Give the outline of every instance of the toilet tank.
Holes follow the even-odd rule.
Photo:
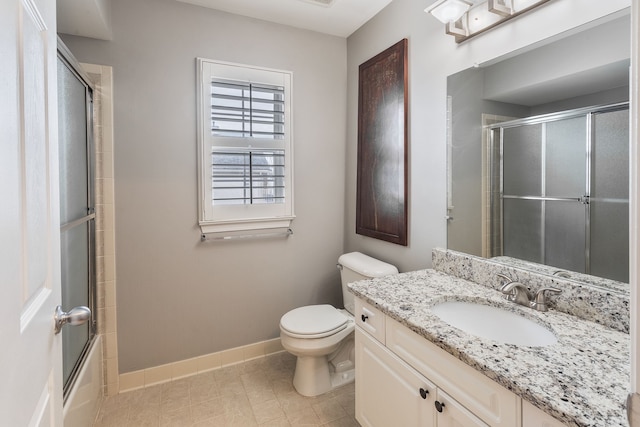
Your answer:
[[[356,281],[385,276],[392,274],[397,274],[398,270],[395,266],[368,256],[359,252],[351,252],[340,256],[338,260],[338,266],[341,271],[341,277],[343,296],[343,301],[345,309],[352,314],[354,313],[354,295],[348,291],[347,284]]]

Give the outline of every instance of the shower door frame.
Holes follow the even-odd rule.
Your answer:
[[[61,234],[77,226],[87,224],[88,270],[88,299],[87,304],[91,311],[91,317],[88,323],[88,337],[78,358],[67,379],[63,379],[63,401],[66,402],[89,352],[97,336],[97,322],[96,317],[97,297],[96,292],[97,282],[96,259],[96,215],[95,206],[96,202],[95,173],[96,168],[95,161],[95,148],[93,114],[93,94],[95,89],[93,84],[73,55],[59,38],[58,40],[57,57],[85,87],[86,113],[86,155],[87,177],[87,214],[68,223],[59,225]],[[64,141],[59,141],[61,147]],[[67,310],[72,307],[63,307]],[[63,282],[62,289],[66,286]],[[61,248],[61,259],[63,253]],[[65,350],[63,346],[63,354]]]
[[[541,200],[541,251],[540,255],[543,262],[546,261],[545,228],[546,220],[545,216],[546,208],[546,201],[582,202],[585,207],[585,246],[584,250],[585,262],[585,273],[590,275],[591,256],[590,252],[591,244],[590,200],[592,192],[592,156],[594,128],[593,118],[595,114],[625,110],[629,110],[629,102],[620,102],[620,103],[592,106],[524,118],[497,123],[488,126],[490,142],[489,170],[493,171],[496,167],[494,163],[497,157],[499,164],[499,189],[495,191],[492,179],[488,179],[491,212],[500,212],[499,224],[492,218],[490,224],[490,236],[500,235],[500,241],[499,254],[495,253],[495,245],[491,244],[491,256],[499,256],[504,254],[504,199],[529,200]],[[547,197],[545,176],[546,166],[546,123],[580,117],[585,117],[586,134],[585,143],[585,194],[579,197]],[[504,196],[504,129],[537,124],[542,124],[541,182],[542,196]],[[499,132],[499,152],[496,158],[496,131]]]

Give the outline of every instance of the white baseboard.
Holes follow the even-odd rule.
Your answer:
[[[167,382],[232,365],[284,351],[279,338],[269,340],[188,359],[132,372],[124,373],[119,375],[119,392],[125,392]]]

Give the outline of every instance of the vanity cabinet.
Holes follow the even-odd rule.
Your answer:
[[[566,427],[564,424],[535,407],[529,402],[523,401],[522,407],[523,417],[523,427]]]
[[[364,332],[360,328],[356,328],[356,417],[359,423],[364,427],[403,426],[434,426],[436,412],[434,404],[436,396],[436,386],[418,373],[387,350],[371,336]]]
[[[384,331],[384,342],[368,333],[358,321],[356,331],[356,420],[365,427],[385,427],[389,425],[443,427],[522,427],[521,399],[513,393],[496,383],[394,320],[383,315]]]
[[[460,426],[471,427],[488,427],[488,425],[475,416],[434,384],[389,351],[369,335],[358,328],[356,332],[356,412],[356,418],[363,427],[373,427],[397,425],[409,427],[413,426],[454,427]]]

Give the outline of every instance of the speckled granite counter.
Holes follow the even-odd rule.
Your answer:
[[[375,305],[386,314],[547,413],[569,426],[595,426],[608,427],[628,425],[624,406],[630,382],[630,340],[628,334],[554,310],[542,313],[505,301],[498,291],[433,270],[422,270],[348,284],[350,291],[367,302]],[[545,347],[528,347],[502,344],[470,335],[447,324],[431,313],[430,308],[439,302],[452,301],[478,301],[517,312],[544,325],[555,333],[558,339],[556,344]]]
[[[555,267],[544,265],[506,256],[498,256],[490,259],[490,261],[512,267],[531,271],[553,277],[570,280],[580,284],[606,291],[623,292],[628,294],[629,290],[629,284],[610,279],[600,277],[566,270],[559,269]]]
[[[550,296],[548,303],[550,307],[562,312],[615,329],[628,334],[630,326],[630,305],[629,290],[613,289],[597,286],[581,284],[572,280],[533,271],[530,267],[526,270],[513,265],[507,265],[479,257],[455,251],[435,248],[432,251],[432,259],[433,269],[452,276],[467,280],[497,290],[501,283],[496,274],[501,273],[526,285],[532,293],[543,287],[554,287],[562,289],[562,294]],[[537,265],[536,270],[544,269],[545,266]],[[593,280],[599,281],[594,276]]]

